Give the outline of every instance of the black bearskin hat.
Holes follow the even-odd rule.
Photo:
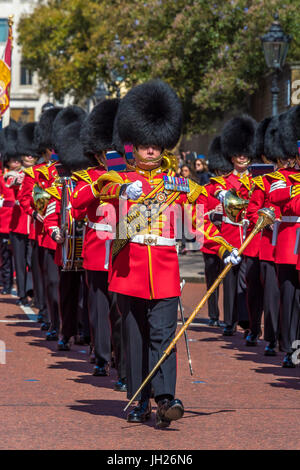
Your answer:
[[[233,170],[233,165],[222,155],[221,146],[221,136],[216,136],[210,144],[208,151],[208,167],[209,171],[213,172],[217,170],[224,173],[227,173]]]
[[[251,159],[255,156],[255,147],[254,143],[255,139],[255,133],[257,125],[256,121],[251,117],[247,115],[243,115],[230,119],[225,125],[222,131],[221,138],[221,145],[223,156],[229,160],[233,157],[243,155]]]
[[[46,149],[52,150],[54,146],[52,140],[52,129],[53,123],[57,115],[63,108],[61,107],[53,107],[43,112],[37,125],[34,131],[34,144],[38,149],[39,152],[42,153],[46,151]]]
[[[115,122],[114,139],[114,143],[131,143],[136,147],[139,145],[154,145],[166,149],[173,149],[176,145],[180,137],[182,124],[182,109],[180,101],[174,90],[166,83],[160,80],[156,79],[137,86],[133,87],[120,102]]]
[[[91,112],[86,118],[82,125],[80,137],[83,146],[84,152],[88,155],[100,154],[103,151],[113,148],[113,132],[114,122],[117,112],[120,100],[118,99],[107,99],[96,105]],[[120,153],[124,153],[124,149],[123,151]]]
[[[20,159],[17,149],[18,126],[14,124],[10,124],[3,129],[1,133],[2,137],[1,138],[1,154],[5,164],[10,159]]]
[[[285,150],[283,145],[283,141],[281,131],[281,126],[283,126],[283,122],[285,121],[286,113],[283,113],[280,115],[272,117],[267,127],[265,135],[264,144],[264,153],[267,159],[275,162],[279,159],[284,160],[287,158]]]
[[[78,120],[68,125],[63,128],[59,134],[56,146],[59,157],[59,161],[63,166],[71,171],[85,169],[92,165],[95,165],[95,162],[91,160],[88,156],[84,154],[83,147],[82,143],[79,137],[82,125],[82,121]]]
[[[257,159],[261,159],[261,156],[266,154],[265,153],[264,147],[265,139],[265,135],[269,124],[270,124],[272,117],[267,117],[260,122],[258,123],[255,134],[255,154]]]
[[[38,149],[34,144],[34,131],[37,124],[36,122],[31,122],[24,125],[18,130],[17,143],[17,150],[20,155],[30,155],[34,157],[39,157]]]
[[[284,113],[284,118],[283,123],[281,128],[281,132],[283,141],[283,146],[286,154],[286,158],[296,158],[298,155],[298,150],[297,141],[300,140],[300,105],[296,105],[298,106],[294,106]]]
[[[57,147],[57,143],[64,128],[74,122],[82,122],[86,116],[86,113],[81,107],[74,105],[65,108],[60,111],[57,115],[53,123],[52,130],[52,140],[54,147],[55,151],[58,153]]]

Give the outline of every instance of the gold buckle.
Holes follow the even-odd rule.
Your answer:
[[[155,238],[151,236],[144,236],[144,243],[147,245],[157,245],[157,238]]]

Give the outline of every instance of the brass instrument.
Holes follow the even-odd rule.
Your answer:
[[[178,161],[176,156],[170,152],[166,150],[163,153],[163,157],[162,161],[161,166],[164,171],[172,169],[173,171],[177,172],[178,170]]]
[[[227,216],[231,221],[236,223],[240,222],[244,218],[245,214],[249,201],[241,198],[237,195],[236,191],[233,187],[232,189],[228,190],[225,196],[223,206],[224,204],[224,209]]]
[[[225,277],[232,267],[232,263],[228,263],[216,280],[196,307],[190,316],[174,338],[152,370],[136,392],[134,394],[124,409],[125,412],[127,409],[151,378],[170,353],[179,339],[199,312],[208,299]],[[238,254],[241,255],[245,249],[255,236],[259,232],[268,225],[274,223],[275,219],[275,214],[273,210],[269,208],[263,208],[258,211],[259,218],[254,228],[238,250]]]
[[[40,215],[44,216],[46,211],[47,206],[51,197],[52,196],[48,193],[42,188],[37,184],[35,184],[33,188],[33,197],[34,205],[37,211]]]

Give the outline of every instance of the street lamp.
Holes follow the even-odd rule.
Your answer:
[[[113,87],[117,88],[116,89],[117,98],[120,99],[120,85],[123,80],[123,78],[118,71],[118,70],[114,69],[116,70],[111,70],[110,74],[111,76]],[[115,53],[119,53],[121,46],[121,42],[119,38],[118,34],[116,34],[113,43],[113,49]]]
[[[271,93],[272,93],[272,115],[274,116],[278,114],[278,97],[279,93],[278,82],[278,76],[280,71],[284,65],[288,50],[290,41],[292,40],[292,37],[284,33],[278,20],[279,16],[277,12],[274,16],[274,20],[268,32],[263,36],[261,38],[266,63],[269,68],[273,70]]]

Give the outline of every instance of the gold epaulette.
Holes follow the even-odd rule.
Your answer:
[[[300,182],[300,172],[298,173],[297,173],[289,175],[289,179],[290,178],[296,181],[296,182]]]
[[[43,165],[38,168],[35,170],[43,174],[46,179],[49,180],[49,171],[47,166],[45,165]]]
[[[262,190],[265,191],[265,187],[264,183],[263,178],[262,176],[257,176],[253,178],[252,179],[253,183],[257,186]]]
[[[44,188],[45,192],[49,193],[52,196],[59,200],[61,200],[61,195],[56,187],[57,186],[51,186],[48,188]]]
[[[187,198],[190,203],[191,203],[195,202],[200,195],[200,194],[204,194],[207,198],[208,194],[207,191],[205,187],[200,185],[192,180],[189,179],[189,184],[190,192],[187,194]]]
[[[226,180],[222,177],[212,177],[211,176],[210,181],[214,181],[221,185],[225,188],[226,188],[227,184],[226,185]]]
[[[286,180],[285,176],[278,171],[274,171],[276,172],[268,173],[264,176],[274,179],[286,181]]]
[[[300,184],[295,184],[297,185],[293,185],[291,189],[291,198],[293,198],[297,196],[299,196],[300,192]]]
[[[239,181],[246,187],[248,191],[251,189],[251,183],[250,179],[247,175],[243,175],[243,176],[239,178]]]
[[[32,167],[27,167],[29,168],[23,169],[24,173],[34,179],[35,179],[35,175],[34,171]]]
[[[78,171],[74,171],[72,174],[72,180],[73,178],[76,182],[77,181],[81,180],[89,184],[92,184],[93,181],[89,175],[87,170],[80,170]]]

